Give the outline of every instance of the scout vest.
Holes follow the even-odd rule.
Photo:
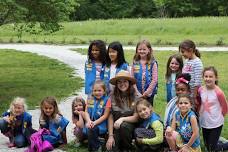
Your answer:
[[[92,90],[92,87],[94,83],[96,80],[96,66],[95,62],[91,61],[92,60],[87,60],[85,64],[85,94],[91,94]],[[102,65],[102,68],[100,74],[100,79],[103,80],[104,78],[104,66],[106,65]]]
[[[138,90],[141,94],[143,93],[142,90],[143,92],[142,85],[142,66],[139,61],[133,63],[134,72],[134,76],[137,81],[136,85]],[[146,79],[144,87],[144,90],[146,90],[149,86],[152,80],[153,68],[154,63],[158,64],[157,63],[157,61],[153,60],[150,64],[146,64],[146,75],[145,77]],[[158,82],[155,86],[155,87],[152,92],[151,96],[155,96],[153,95],[157,94]]]
[[[88,99],[87,105],[88,103],[87,109],[87,113],[88,111],[91,120],[94,121],[98,119],[104,114],[104,109],[105,111],[106,104],[108,100],[108,96],[104,96],[99,100],[95,99],[95,97],[93,98]],[[104,121],[98,125],[100,135],[101,134],[103,134],[107,132],[107,120]]]

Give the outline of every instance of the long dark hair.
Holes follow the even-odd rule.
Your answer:
[[[172,72],[170,68],[170,64],[173,58],[177,59],[176,60],[179,64],[179,70],[177,72],[177,76],[175,77],[178,77],[182,72],[183,64],[183,60],[181,56],[182,55],[177,54],[173,54],[175,55],[170,56],[167,62],[166,68],[166,72],[165,77],[167,81],[170,77],[172,73]]]
[[[115,101],[116,105],[121,108],[123,107],[123,103],[127,102],[128,107],[131,107],[132,106],[135,99],[135,87],[134,89],[133,84],[131,84],[130,80],[129,83],[129,88],[125,91],[127,92],[124,92],[120,91],[117,85],[117,83],[114,89],[114,91],[111,95],[112,102],[113,101]]]
[[[88,59],[93,61],[94,59],[93,55],[92,54],[92,47],[95,46],[99,49],[100,52],[99,57],[99,61],[103,64],[105,64],[106,58],[106,45],[104,41],[100,40],[95,40],[91,42],[88,49]]]
[[[124,51],[121,43],[117,41],[110,43],[108,47],[107,53],[106,62],[107,67],[110,67],[111,65],[111,60],[109,56],[109,52],[110,50],[108,49],[112,49],[116,51],[117,51],[117,66],[115,67],[119,68],[123,63],[127,63],[126,62],[124,54]]]
[[[199,57],[200,59],[201,55],[199,51],[196,47],[195,43],[191,40],[184,40],[184,41],[180,43],[179,48],[179,52],[181,52],[181,49],[186,49],[184,50],[190,51],[190,49],[192,49],[194,54],[198,57]]]

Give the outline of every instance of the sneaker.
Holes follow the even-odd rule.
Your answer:
[[[219,141],[221,141],[223,143],[228,143],[228,140],[225,138],[221,136],[219,137]]]
[[[11,148],[17,146],[13,143],[9,143],[8,146],[8,148]]]
[[[74,142],[74,147],[77,148],[81,146],[81,142],[76,138]]]

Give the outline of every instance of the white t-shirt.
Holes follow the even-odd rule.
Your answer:
[[[212,90],[208,90],[205,88],[204,87],[200,95],[201,97],[201,105],[199,114],[200,114],[199,120],[200,122],[201,127],[210,129],[211,128],[216,128],[224,124],[224,118],[222,114],[222,109],[219,101],[215,91],[214,89]]]

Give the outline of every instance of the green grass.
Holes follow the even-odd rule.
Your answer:
[[[73,76],[73,69],[64,64],[59,62],[56,60],[30,53],[20,52],[12,50],[0,50],[0,71],[1,75],[0,84],[0,113],[1,113],[9,108],[9,105],[13,98],[17,96],[25,97],[30,109],[34,109],[37,105],[38,107],[40,102],[45,96],[55,96],[59,100],[67,97],[79,88],[82,84],[80,83],[81,79]]]
[[[178,18],[146,19],[120,19],[98,20],[92,20],[76,22],[72,22],[62,23],[64,29],[57,32],[53,34],[43,35],[30,35],[25,33],[21,40],[18,39],[12,25],[5,25],[0,27],[0,42],[17,42],[36,43],[40,43],[77,44],[88,44],[92,40],[96,39],[100,39],[104,40],[108,43],[112,42],[117,40],[121,42],[125,45],[135,45],[139,40],[143,39],[147,39],[154,45],[175,45],[179,44],[182,40],[187,39],[191,39],[195,41],[199,45],[228,45],[228,17],[187,17],[185,18]]]
[[[166,97],[165,82],[165,78],[164,78],[166,67],[166,63],[170,55],[171,55],[177,52],[171,51],[155,51],[154,54],[155,57],[158,62],[158,70],[159,76],[158,74],[159,86],[158,93],[155,99],[154,104],[154,109],[163,119],[165,110],[166,104]],[[226,61],[228,58],[228,52],[201,52],[202,58],[201,58],[205,67],[211,65],[212,65],[216,67],[218,71],[218,77],[219,85],[224,92],[227,98],[228,96],[228,84],[227,86],[228,79],[227,75],[228,71]],[[132,59],[135,52],[134,50],[127,50],[129,51],[125,51],[125,57],[127,61],[131,64],[132,63]],[[228,139],[228,116],[226,116],[225,120],[225,124],[222,131],[222,136]],[[77,52],[84,54],[86,54],[86,49],[81,49]],[[203,143],[201,139],[202,149],[204,148]],[[86,149],[83,147],[84,148],[79,148],[82,150]],[[71,149],[71,146],[67,148]]]

